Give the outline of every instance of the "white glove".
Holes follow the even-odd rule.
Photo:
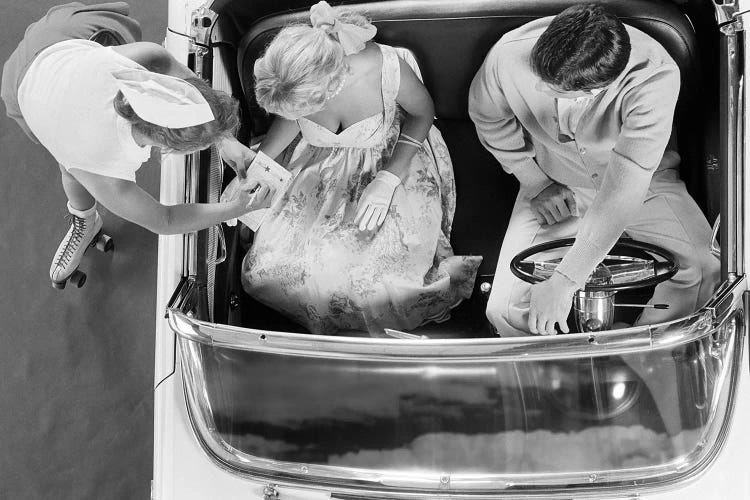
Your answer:
[[[370,231],[381,226],[384,221],[389,209],[395,189],[401,182],[399,177],[385,170],[381,170],[364,190],[359,201],[355,222],[359,227],[359,231]]]

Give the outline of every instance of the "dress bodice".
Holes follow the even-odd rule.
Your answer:
[[[400,80],[400,71],[397,53],[393,47],[377,44],[382,54],[381,88],[383,103],[383,111],[362,119],[340,131],[336,133],[317,123],[304,117],[297,120],[303,137],[309,144],[319,147],[337,147],[366,149],[380,147],[387,138],[388,130],[394,120],[396,109],[396,97],[398,93]]]

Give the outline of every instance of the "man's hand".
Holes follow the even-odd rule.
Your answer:
[[[531,286],[530,294],[530,304],[528,326],[531,333],[545,335],[556,335],[555,324],[557,323],[564,334],[569,332],[566,320],[572,304],[572,296],[577,288],[576,284],[560,273],[554,272],[548,280]]]
[[[572,216],[578,216],[578,211],[573,191],[566,186],[555,182],[543,190],[535,197],[530,200],[531,209],[540,225],[551,225],[565,220]]]
[[[226,138],[216,144],[220,155],[223,161],[230,165],[240,179],[245,179],[247,166],[254,160],[256,153],[249,148],[238,141],[234,138]]]

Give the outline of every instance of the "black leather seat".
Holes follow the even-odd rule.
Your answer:
[[[407,0],[358,4],[350,4],[348,8],[366,13],[378,28],[377,42],[409,48],[416,55],[427,86],[435,102],[437,121],[449,147],[454,165],[457,188],[457,205],[452,240],[456,253],[484,255],[481,273],[493,273],[517,189],[517,183],[513,177],[504,173],[495,160],[479,143],[467,111],[468,89],[472,79],[490,48],[503,34],[536,18],[556,14],[576,1],[511,1],[465,0],[457,1]],[[605,2],[608,8],[628,23],[646,32],[664,45],[680,67],[682,74],[682,87],[678,123],[688,122],[686,103],[695,92],[695,75],[698,70],[695,34],[689,20],[673,5],[661,2],[629,0],[625,2]],[[278,30],[289,23],[305,21],[308,14],[308,10],[267,17],[254,25],[242,39],[238,52],[238,67],[244,92],[250,107],[253,133],[263,133],[268,125],[268,117],[255,103],[253,92],[253,64]],[[696,142],[697,127],[686,126],[678,128],[679,144],[688,147]],[[691,156],[683,151],[683,169],[690,168]]]

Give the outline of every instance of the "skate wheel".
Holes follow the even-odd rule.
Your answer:
[[[53,288],[62,290],[63,289],[64,289],[66,285],[66,281],[59,282],[55,281],[52,281],[51,283]]]
[[[114,250],[114,242],[112,238],[107,235],[103,234],[97,238],[96,245],[97,250],[105,253]]]
[[[69,281],[73,284],[78,288],[80,288],[85,284],[86,280],[86,274],[81,271],[77,270],[70,276]]]

